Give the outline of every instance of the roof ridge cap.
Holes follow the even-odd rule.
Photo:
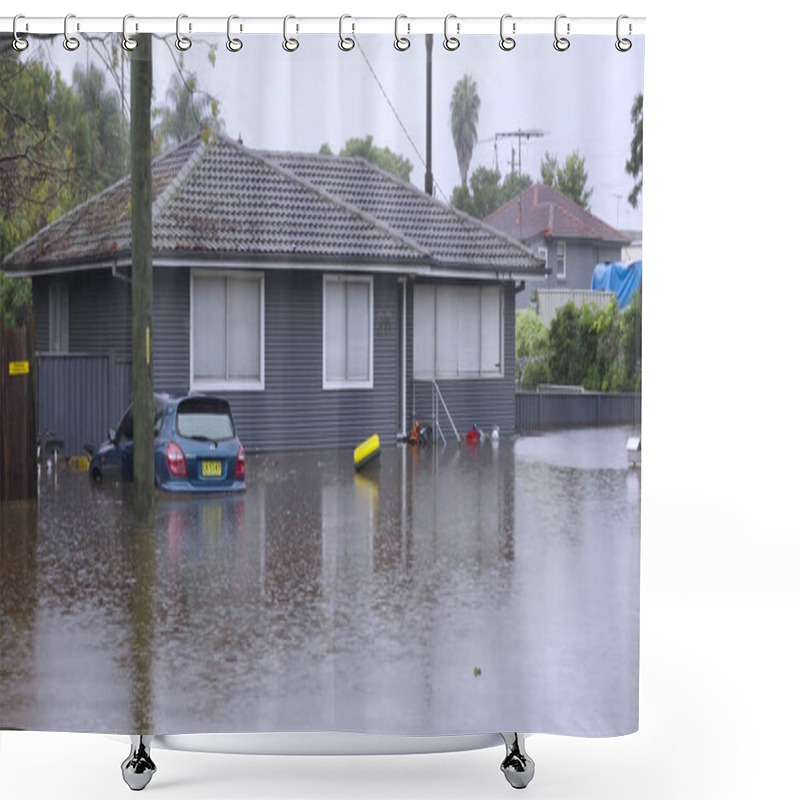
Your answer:
[[[448,202],[441,202],[414,184],[410,181],[405,181],[396,175],[371,162],[361,155],[341,157],[361,162],[369,168],[381,174],[403,188],[411,191],[430,206],[435,208],[443,213],[453,213],[463,224],[503,238],[507,243],[520,250],[527,256],[532,252],[519,241],[488,224],[458,209]],[[387,224],[383,223],[390,231],[395,229]],[[398,235],[405,238],[403,233],[397,231]]]
[[[197,135],[197,144],[184,163],[169,183],[152,203],[152,217],[153,223],[178,190],[188,179],[200,162],[207,151],[208,147],[201,135]],[[175,147],[173,151],[169,151],[164,157],[179,148]],[[179,147],[188,143],[184,142]]]
[[[534,191],[534,206],[538,204],[536,198],[537,196],[535,190],[538,184],[533,183],[524,189],[516,195],[508,200],[489,214],[485,219],[488,220],[498,214],[508,206],[515,202],[518,202],[522,197],[524,195],[530,192]]]
[[[299,184],[326,200],[342,208],[379,228],[425,258],[433,259],[433,255],[414,240],[406,236],[401,232],[357,207],[323,189],[290,169],[275,162],[268,152],[251,150],[231,140],[225,140],[233,146],[242,149],[245,153],[267,165],[272,169],[287,178]]]

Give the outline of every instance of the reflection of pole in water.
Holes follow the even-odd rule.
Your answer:
[[[155,563],[156,555],[154,529],[135,527],[133,533],[133,562],[132,567],[134,583],[131,600],[131,689],[130,698],[131,730],[137,734],[153,734],[152,705],[152,666],[154,658],[154,627],[152,594],[155,581]]]

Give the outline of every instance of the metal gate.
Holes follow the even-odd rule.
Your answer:
[[[107,437],[109,427],[116,426],[131,400],[131,380],[132,366],[130,360],[118,360],[112,352],[104,354],[41,354],[37,356],[38,374],[38,409],[37,432],[42,441],[58,442],[61,453],[66,456],[85,455],[85,445],[95,446]]]

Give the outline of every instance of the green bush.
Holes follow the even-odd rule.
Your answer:
[[[14,327],[23,325],[32,306],[32,293],[30,280],[18,278],[7,278],[0,269],[0,321],[4,327]]]
[[[603,310],[591,303],[578,308],[571,302],[559,308],[549,330],[549,382],[567,385],[578,385],[587,390],[608,392],[641,391],[641,311],[642,303],[640,290],[629,307],[621,314],[614,300]]]

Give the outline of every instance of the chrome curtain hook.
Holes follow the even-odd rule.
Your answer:
[[[64,37],[63,46],[67,51],[76,51],[80,45],[80,40],[68,34],[68,21],[75,18],[76,14],[66,14],[64,22]]]
[[[620,34],[621,28],[621,21],[624,19],[628,19],[627,15],[621,15],[617,18],[616,27],[616,36],[617,40],[615,44],[616,49],[621,52],[626,52],[631,49],[632,43],[630,39],[626,38],[621,38]],[[630,23],[628,23],[628,34],[632,33],[632,27]]]
[[[512,18],[512,14],[503,14],[500,20],[500,40],[499,45],[501,49],[507,52],[513,50],[516,44],[515,39],[510,36],[504,36],[504,25],[506,20]],[[512,33],[516,33],[516,23],[512,23]]]
[[[16,51],[21,52],[25,50],[29,45],[27,38],[23,38],[18,35],[17,26],[18,20],[26,18],[23,15],[19,14],[13,17],[13,46]],[[27,30],[27,22],[26,24],[26,32]]]
[[[243,45],[242,41],[237,38],[232,38],[231,33],[231,24],[234,19],[239,19],[238,15],[232,15],[228,17],[227,26],[227,40],[226,47],[231,52],[237,52],[242,49]]]
[[[282,44],[283,49],[288,52],[292,52],[297,50],[299,46],[299,41],[295,38],[288,38],[288,23],[289,21],[297,18],[291,15],[287,15],[284,19],[283,30],[283,34],[284,40]]]
[[[131,51],[135,49],[138,44],[137,40],[132,38],[127,35],[127,21],[134,18],[133,14],[128,14],[123,17],[122,30],[122,47],[127,51]]]
[[[394,47],[399,51],[404,51],[410,49],[411,43],[409,39],[405,37],[400,37],[399,32],[399,23],[401,19],[407,19],[407,15],[398,15],[395,19],[395,38]],[[407,23],[407,33],[410,33],[410,23]]]
[[[443,46],[449,51],[454,51],[458,49],[460,45],[460,40],[454,36],[452,37],[448,35],[448,28],[449,20],[457,18],[455,14],[449,14],[445,17],[444,24],[444,39]],[[460,23],[456,22],[456,34],[460,33]]]
[[[345,19],[352,19],[351,15],[345,14],[340,17],[339,24],[339,39],[338,46],[343,51],[349,51],[353,49],[355,45],[355,41],[349,37],[344,37],[343,32],[343,24]],[[354,32],[354,24],[351,23],[351,31]]]
[[[176,21],[176,40],[175,44],[177,49],[184,52],[190,49],[192,45],[192,41],[187,37],[182,36],[180,29],[180,24],[182,19],[188,18],[188,14],[178,14]],[[191,22],[188,29],[191,31]]]
[[[570,45],[570,41],[564,37],[560,37],[558,29],[559,25],[559,20],[568,18],[564,14],[560,14],[555,17],[554,28],[555,41],[554,42],[554,48],[561,52],[566,51]],[[568,36],[570,32],[570,23],[567,21],[566,30]]]

